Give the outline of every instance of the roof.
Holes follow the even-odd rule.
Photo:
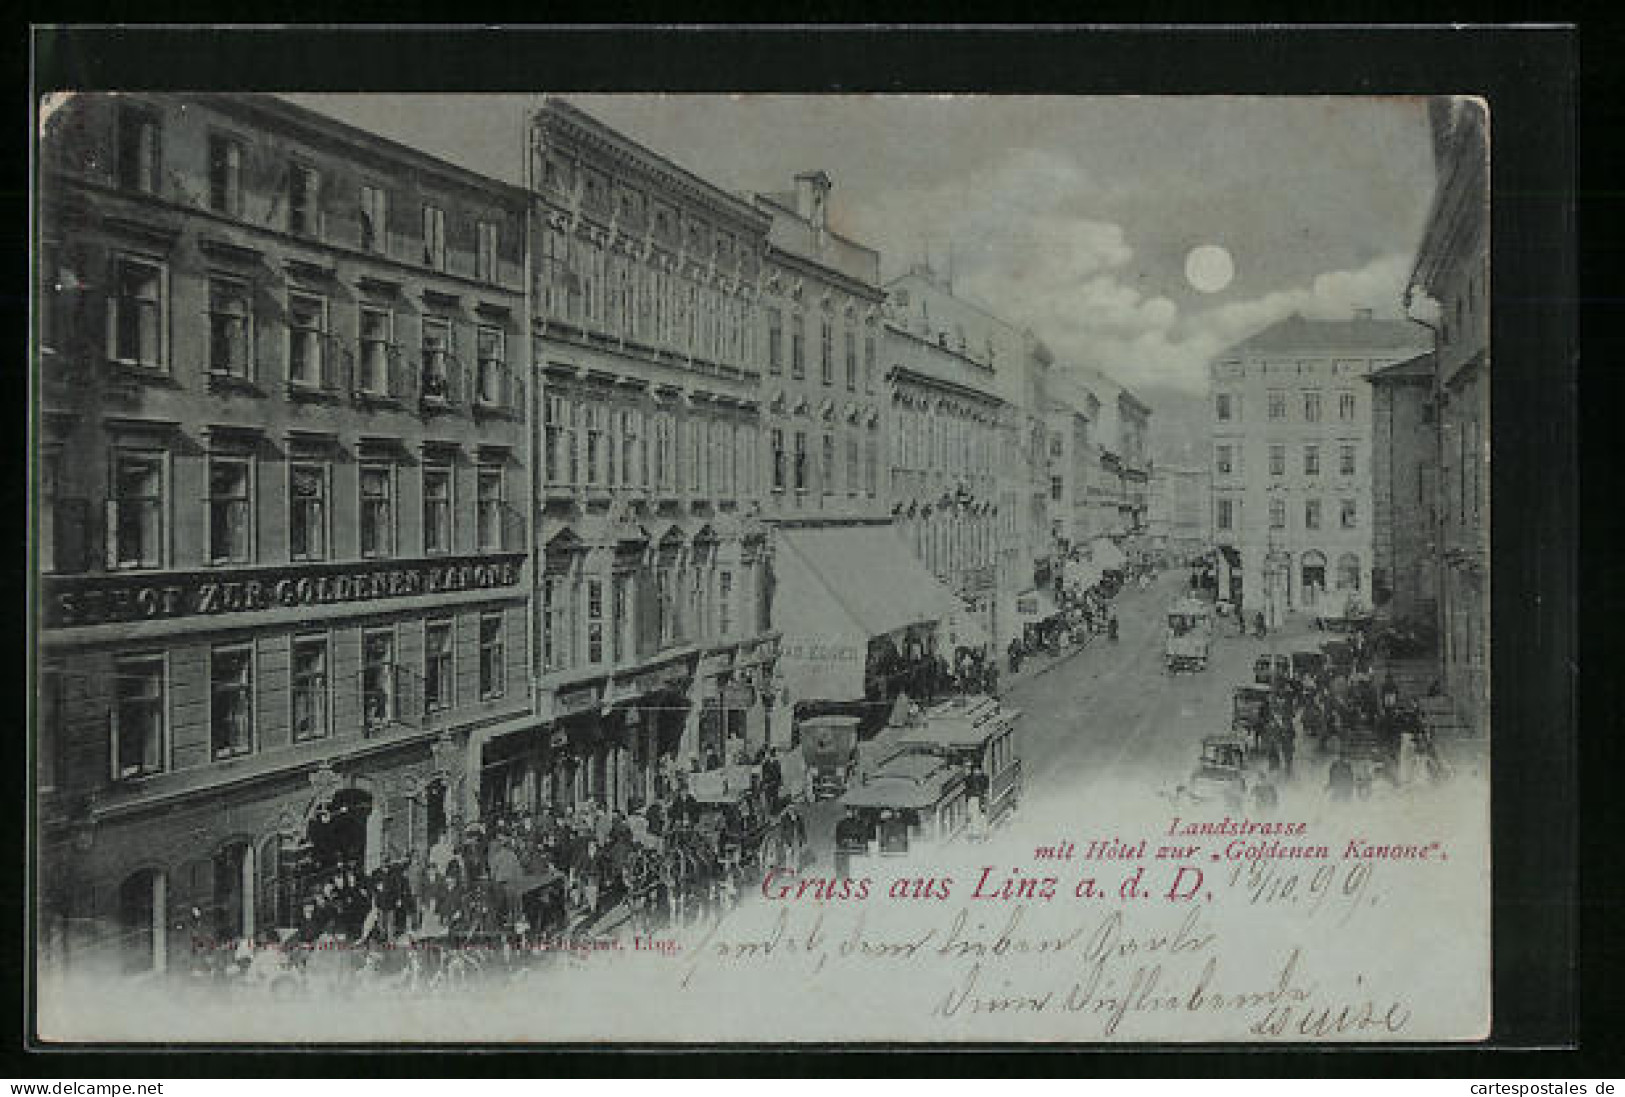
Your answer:
[[[947,791],[963,781],[961,770],[938,757],[922,754],[901,754],[884,763],[866,779],[848,789],[841,799],[843,806],[866,808],[896,808],[917,809],[931,806],[939,802]]]
[[[920,744],[950,747],[978,746],[996,732],[1009,726],[1020,714],[1018,710],[1002,709],[997,702],[985,697],[971,698],[965,697],[936,706],[927,712],[927,720],[923,725],[908,729],[900,735],[899,741],[906,744]]]
[[[1432,379],[1435,373],[1434,355],[1426,353],[1374,371],[1366,379],[1374,383],[1386,382],[1427,381]]]
[[[1311,320],[1298,313],[1267,327],[1226,350],[1222,357],[1268,354],[1366,351],[1383,352],[1407,351],[1420,352],[1427,350],[1432,340],[1425,329],[1410,321],[1356,318],[1347,320]]]

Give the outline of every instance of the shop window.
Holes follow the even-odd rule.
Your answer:
[[[210,655],[211,709],[211,739],[212,757],[219,760],[247,755],[253,748],[253,649],[251,645],[215,648]]]
[[[118,890],[118,919],[123,966],[126,974],[141,974],[163,970],[166,958],[167,912],[166,880],[162,873],[154,869],[145,869],[132,874],[123,881]]]

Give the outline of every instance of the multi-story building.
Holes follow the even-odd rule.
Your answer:
[[[1211,365],[1213,457],[1212,480],[1214,538],[1228,565],[1221,569],[1221,595],[1278,624],[1291,611],[1315,612],[1330,591],[1370,604],[1372,584],[1371,393],[1364,380],[1372,372],[1424,352],[1416,324],[1375,319],[1367,309],[1346,321],[1310,320],[1295,314],[1221,353]]]
[[[759,294],[771,217],[564,103],[550,99],[531,119],[529,147],[532,330],[537,400],[533,420],[536,469],[535,726],[483,744],[483,784],[487,801],[513,808],[594,802],[622,809],[638,807],[663,792],[673,770],[722,761],[732,738],[763,744],[776,654],[770,623],[769,532],[757,516],[769,466],[758,430],[763,340]]]
[[[38,317],[38,777],[44,938],[78,965],[161,970],[182,946],[176,927],[233,937],[289,920],[300,899],[345,865],[361,870],[417,854],[473,809],[469,743],[528,711],[528,574],[524,505],[531,491],[525,425],[524,193],[267,96],[81,95],[56,106],[41,136]]]
[[[1051,594],[1052,532],[1049,522],[1049,482],[1044,381],[1050,365],[1049,353],[1030,335],[955,294],[950,280],[920,264],[887,285],[892,328],[986,366],[986,391],[996,398],[999,409],[996,450],[993,454],[993,563],[992,639],[1001,650],[1030,624],[1054,612]],[[906,474],[932,461],[930,449],[915,449],[901,467]],[[987,423],[969,434],[985,439]],[[888,344],[902,348],[899,335],[891,336]],[[979,455],[972,465],[985,467],[987,460]]]
[[[762,510],[775,535],[775,593],[773,623],[781,638],[781,692],[802,706],[884,701],[900,691],[914,661],[935,650],[947,599],[896,535],[887,501],[891,476],[883,447],[889,409],[882,358],[882,302],[879,254],[833,231],[828,220],[831,179],[821,171],[797,175],[793,191],[755,196],[756,207],[771,218],[763,306],[766,337],[762,408],[768,479]],[[884,713],[885,705],[872,703],[860,711]]]
[[[1150,552],[1177,566],[1206,551],[1212,545],[1210,475],[1208,467],[1166,465],[1159,462],[1152,471],[1147,526],[1147,546]]]
[[[1439,439],[1434,388],[1435,366],[1431,354],[1374,371],[1368,379],[1372,387],[1373,435],[1371,471],[1373,508],[1372,603],[1378,613],[1398,620],[1436,622],[1438,555],[1435,550],[1439,519],[1436,495]]]
[[[995,384],[995,351],[990,340],[976,346],[945,329],[932,329],[916,295],[905,285],[894,288],[883,344],[883,362],[891,398],[889,421],[890,506],[900,534],[918,560],[957,598],[960,612],[949,620],[956,646],[980,647],[995,636],[1000,520],[998,512],[999,467],[1009,416]]]
[[[1119,434],[1117,450],[1121,461],[1122,498],[1120,504],[1120,526],[1124,531],[1123,550],[1132,557],[1144,553],[1149,511],[1149,484],[1151,468],[1147,450],[1147,438],[1151,408],[1125,388],[1118,386],[1117,398]]]
[[[1059,553],[1065,556],[1084,551],[1096,535],[1107,531],[1096,511],[1095,494],[1100,492],[1100,447],[1095,434],[1100,415],[1100,400],[1071,370],[1060,370],[1050,377],[1048,452],[1052,535]]]
[[[1431,109],[1437,188],[1410,284],[1439,304],[1439,317],[1434,334],[1436,371],[1434,395],[1439,422],[1438,499],[1440,519],[1437,536],[1441,567],[1438,585],[1442,670],[1445,688],[1468,725],[1482,734],[1488,729],[1490,597],[1489,549],[1490,497],[1488,472],[1490,399],[1488,225],[1488,156],[1483,103],[1461,98],[1435,100]]]

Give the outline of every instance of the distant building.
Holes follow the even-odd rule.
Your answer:
[[[1483,104],[1469,99],[1437,99],[1431,107],[1437,189],[1412,276],[1412,290],[1424,293],[1438,304],[1440,314],[1435,333],[1435,389],[1439,434],[1437,547],[1441,566],[1438,590],[1442,669],[1445,689],[1471,727],[1482,734],[1489,728],[1490,532],[1489,445],[1490,389],[1488,229],[1488,155]]]
[[[1146,541],[1147,550],[1178,565],[1207,550],[1212,544],[1211,518],[1210,469],[1205,466],[1177,466],[1158,463],[1153,469],[1150,480]]]
[[[1213,536],[1224,557],[1219,593],[1278,624],[1291,612],[1319,612],[1328,592],[1371,605],[1374,553],[1371,474],[1372,392],[1364,380],[1373,372],[1426,351],[1424,331],[1410,322],[1374,319],[1368,309],[1349,320],[1311,320],[1296,315],[1271,326],[1219,355],[1210,366],[1211,395]]]

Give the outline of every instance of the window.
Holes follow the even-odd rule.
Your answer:
[[[252,554],[252,468],[249,460],[241,458],[211,458],[209,462],[209,561],[215,564],[250,562]]]
[[[363,307],[360,314],[360,367],[359,388],[362,393],[374,396],[391,396],[390,369],[392,346],[392,314],[389,310]]]
[[[795,452],[794,457],[794,475],[795,489],[799,492],[804,492],[807,487],[807,455],[806,436],[804,432],[796,432],[794,439]]]
[[[831,321],[825,317],[821,322],[820,365],[822,382],[826,385],[833,385],[833,327]]]
[[[864,375],[865,379],[865,390],[871,393],[875,391],[876,341],[874,335],[868,335],[865,341]]]
[[[498,227],[496,223],[481,221],[477,226],[476,278],[483,282],[494,283],[498,281]]]
[[[1228,475],[1233,472],[1233,454],[1232,447],[1228,445],[1221,445],[1216,448],[1215,466],[1217,474]]]
[[[426,713],[450,709],[454,703],[454,685],[453,668],[454,634],[453,621],[428,621],[425,626],[425,651],[424,704]]]
[[[362,693],[364,722],[369,734],[397,718],[397,701],[395,653],[395,638],[393,632],[387,629],[364,632],[362,639]]]
[[[1341,421],[1350,422],[1355,418],[1356,410],[1356,393],[1347,390],[1339,395],[1339,417]]]
[[[1340,447],[1339,472],[1343,477],[1353,477],[1356,472],[1356,446],[1349,444],[1345,444]]]
[[[296,164],[292,166],[289,178],[289,199],[288,228],[290,232],[298,235],[315,236],[320,234],[319,208],[320,176],[313,168]]]
[[[422,325],[422,363],[423,369],[422,390],[424,398],[431,401],[448,402],[452,397],[448,359],[451,352],[451,331],[449,321],[437,318],[424,318]]]
[[[866,443],[866,486],[868,495],[872,497],[877,493],[879,448],[878,440],[872,432]]]
[[[1229,530],[1234,528],[1233,500],[1227,499],[1218,499],[1216,503],[1216,512],[1215,519],[1217,528],[1223,530]]]
[[[302,294],[289,294],[289,369],[288,380],[291,385],[313,388],[321,387],[326,379],[325,354],[327,303],[324,297]]]
[[[164,326],[166,273],[161,264],[129,257],[119,257],[114,264],[113,297],[110,303],[108,356],[122,363],[158,368],[164,365],[166,352]]]
[[[442,465],[426,465],[423,469],[423,548],[426,555],[440,555],[452,552],[453,473],[450,467]]]
[[[1303,454],[1303,472],[1305,476],[1318,476],[1320,471],[1319,456],[1319,447],[1315,445],[1306,445]]]
[[[392,469],[384,466],[363,466],[360,470],[360,543],[362,556],[366,558],[388,557],[394,554],[393,476]]]
[[[782,429],[774,429],[771,433],[772,457],[773,462],[772,473],[772,488],[776,491],[784,491],[786,476],[786,455],[784,441],[784,433]]]
[[[835,489],[835,447],[833,437],[827,433],[822,436],[820,475],[823,494],[831,494]]]
[[[506,548],[503,525],[504,497],[504,475],[501,466],[481,466],[477,472],[477,528],[479,549],[483,552],[496,552]]]
[[[587,660],[589,664],[595,665],[602,664],[604,657],[604,616],[603,579],[589,577],[586,581],[587,631]]]
[[[116,569],[158,568],[163,565],[165,533],[165,469],[163,456],[155,454],[121,453],[115,457],[114,480],[114,498],[109,502],[110,556],[108,567]]]
[[[501,613],[481,614],[480,621],[480,648],[479,669],[481,698],[487,700],[499,698],[505,694],[505,663],[503,634],[504,618]]]
[[[211,704],[211,737],[212,757],[217,760],[242,756],[252,752],[252,646],[236,646],[212,650],[210,660]]]
[[[631,585],[634,578],[629,572],[619,572],[611,577],[611,610],[609,626],[609,633],[611,644],[611,663],[620,666],[626,658],[630,647],[628,634],[631,611]]]
[[[1061,501],[1063,497],[1063,478],[1060,476],[1051,476],[1050,481],[1050,493],[1052,501]]]
[[[423,261],[430,268],[439,271],[445,270],[445,218],[444,211],[437,207],[427,205],[423,206]]]
[[[731,570],[723,569],[718,573],[718,637],[726,638],[732,636],[734,625],[733,616],[733,574]]]
[[[1345,554],[1339,558],[1337,570],[1337,588],[1355,591],[1361,590],[1361,572],[1359,556],[1352,554]]]
[[[165,769],[166,707],[165,665],[162,656],[118,659],[114,665],[116,703],[113,716],[112,775],[114,779],[128,779],[159,773]]]
[[[327,559],[328,484],[329,476],[327,464],[318,463],[295,463],[290,466],[290,512],[289,535],[290,557],[297,562]]]
[[[1284,475],[1285,459],[1285,445],[1273,444],[1269,448],[1269,471],[1271,476],[1279,477]]]
[[[1316,391],[1308,391],[1303,394],[1303,403],[1304,421],[1310,423],[1318,423],[1321,418],[1321,394]]]
[[[1218,393],[1215,398],[1216,404],[1216,418],[1220,421],[1230,421],[1232,417],[1232,395],[1228,393]]]
[[[215,212],[234,217],[241,215],[241,172],[243,149],[242,142],[228,136],[216,134],[209,137],[209,208]]]
[[[1281,499],[1271,499],[1269,508],[1270,520],[1270,529],[1284,529],[1286,525],[1286,508],[1285,501]]]
[[[1306,530],[1319,530],[1321,526],[1321,501],[1317,499],[1305,500],[1304,525]]]
[[[791,377],[799,379],[805,377],[805,318],[803,314],[797,313],[793,316],[791,354]]]
[[[1281,390],[1270,390],[1268,394],[1268,418],[1273,421],[1284,420],[1286,416],[1286,393]]]
[[[330,733],[328,695],[329,686],[328,673],[329,642],[327,635],[294,637],[292,644],[292,735],[295,743],[326,738]]]
[[[251,375],[252,340],[249,298],[246,286],[241,281],[211,277],[209,287],[209,371],[214,374],[246,379]]]
[[[853,434],[846,438],[846,473],[845,486],[848,494],[855,494],[860,490],[859,471],[859,448],[857,435]]]
[[[780,373],[782,368],[782,342],[783,336],[782,325],[783,319],[781,310],[776,307],[768,308],[768,359],[769,371],[774,374]]]
[[[117,175],[119,187],[147,194],[158,194],[160,175],[160,130],[157,115],[147,110],[126,107],[119,114]]]
[[[845,332],[844,345],[845,355],[846,387],[848,391],[856,391],[857,379],[857,364],[856,333],[849,329]]]
[[[504,390],[506,377],[505,360],[505,333],[500,327],[482,326],[476,327],[476,353],[478,373],[478,392],[480,401],[488,406],[505,407],[511,403]]]
[[[1357,501],[1350,499],[1341,500],[1340,517],[1341,529],[1350,530],[1357,528]]]
[[[388,242],[387,230],[389,195],[383,187],[364,184],[361,188],[360,211],[361,245],[363,249],[374,253],[383,254],[387,252]]]

